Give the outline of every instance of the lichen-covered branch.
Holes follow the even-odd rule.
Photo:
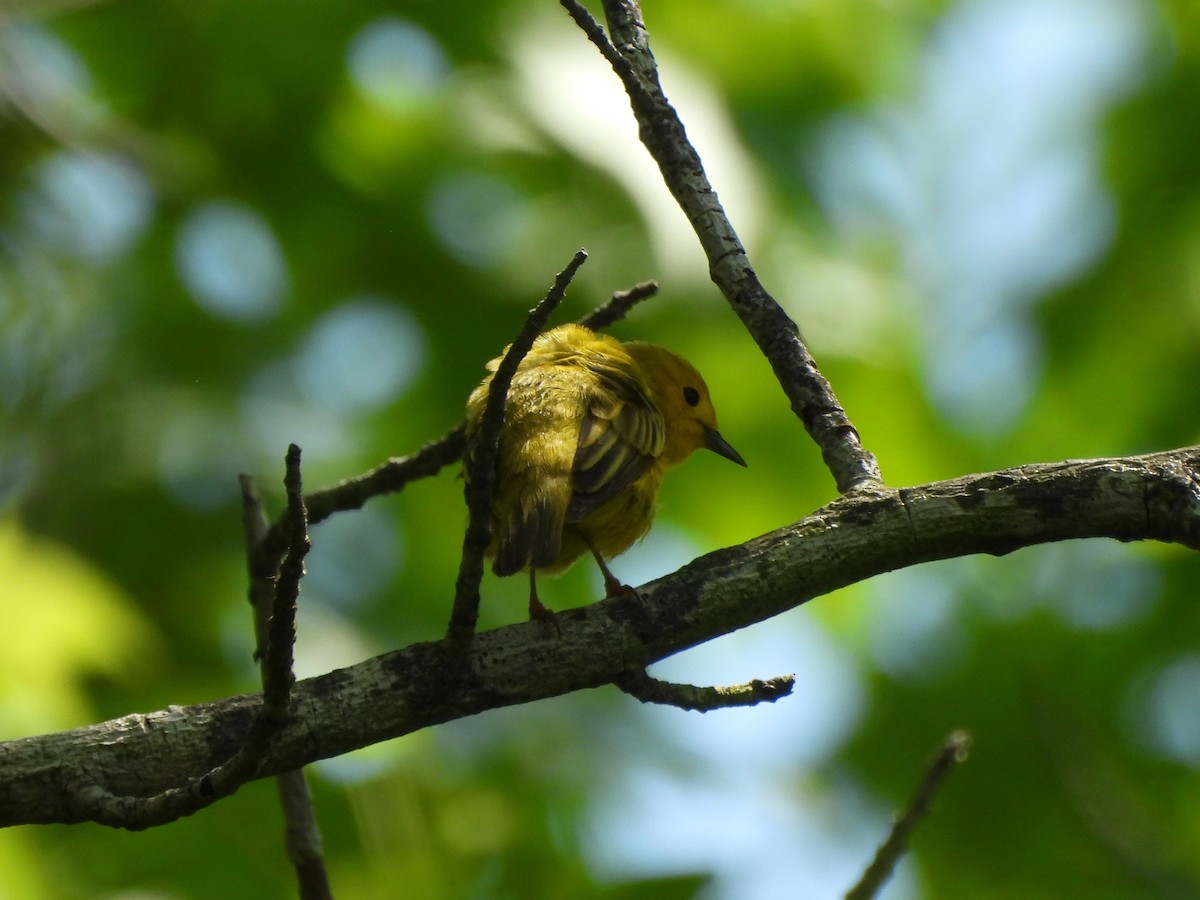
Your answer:
[[[193,813],[233,793],[245,782],[260,777],[262,765],[276,735],[287,724],[294,676],[292,668],[295,614],[304,557],[310,548],[303,504],[299,448],[293,444],[287,450],[285,483],[288,499],[287,517],[289,544],[279,579],[273,581],[258,568],[262,558],[255,551],[257,542],[266,534],[257,492],[251,479],[242,476],[243,514],[250,574],[250,599],[256,605],[256,628],[265,689],[255,714],[228,753],[215,757],[216,765],[199,769],[156,792],[122,792],[103,782],[86,759],[64,762],[60,772],[62,792],[74,798],[86,820],[136,830],[162,825]],[[269,616],[257,610],[259,604],[270,604]]]
[[[927,561],[978,553],[1001,554],[1033,544],[1092,537],[1172,542],[1200,550],[1200,446],[1143,456],[1030,465],[898,490],[859,491],[841,498],[792,525],[698,559],[674,573],[638,588],[636,597],[621,595],[557,614],[561,635],[527,622],[476,634],[465,654],[454,654],[444,642],[416,644],[294,685],[291,717],[274,737],[257,775],[271,775],[439,723],[497,708],[611,683],[630,671],[880,573]],[[263,700],[258,694],[113,720],[73,731],[0,743],[0,825],[98,820],[89,797],[146,797],[201,778],[215,759],[229,759],[241,746]],[[106,824],[126,824],[109,815]]]

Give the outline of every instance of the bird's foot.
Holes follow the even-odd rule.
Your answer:
[[[556,631],[561,637],[561,629],[556,614],[551,610],[540,602],[536,597],[531,596],[529,604],[529,617],[531,621],[541,621],[548,622],[554,625]]]
[[[614,577],[605,577],[605,584],[606,598],[624,597],[641,601],[642,598],[635,588],[620,581]]]

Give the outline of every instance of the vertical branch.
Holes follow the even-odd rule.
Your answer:
[[[285,481],[288,503],[284,519],[288,550],[283,565],[288,573],[277,578],[274,563],[278,558],[263,547],[270,530],[254,480],[245,474],[240,478],[250,582],[248,594],[253,609],[256,642],[264,686],[264,716],[286,715],[292,675],[292,647],[296,605],[304,555],[310,546],[303,503],[299,448],[289,446]],[[285,851],[296,873],[300,900],[333,900],[312,799],[303,769],[295,769],[276,776],[276,783],[285,822]],[[284,609],[275,614],[277,598],[289,598]],[[268,693],[268,682],[274,685]]]
[[[637,0],[602,0],[612,41],[578,0],[559,1],[607,60],[626,87],[642,141],[660,169],[667,186],[696,233],[709,262],[710,274],[772,367],[795,412],[816,444],[840,491],[880,484],[882,478],[875,458],[861,444],[860,438],[804,343],[797,327],[761,283],[704,170],[701,159],[689,140],[681,120],[663,92]]]
[[[276,776],[276,783],[285,822],[285,848],[288,859],[295,871],[301,900],[332,900],[333,896],[323,854],[323,844],[316,821],[312,798],[303,769],[295,769]]]
[[[500,435],[503,427],[506,394],[517,368],[552,313],[562,300],[575,273],[587,258],[586,251],[580,250],[556,279],[554,284],[543,299],[529,314],[521,331],[507,349],[490,382],[486,406],[477,430],[469,439],[466,458],[466,498],[469,516],[458,577],[453,608],[447,636],[452,643],[464,645],[474,633],[480,601],[479,590],[483,572],[483,562],[491,537],[491,523]]]
[[[262,501],[255,482],[251,475],[243,474],[239,476],[249,581],[248,598],[254,617],[255,659],[261,661],[265,652],[267,637],[267,629],[275,592],[278,558],[264,549],[264,542],[268,537],[269,528]]]
[[[276,718],[286,717],[294,677],[293,668],[293,652],[295,637],[295,621],[300,582],[304,574],[304,559],[312,545],[307,532],[307,516],[304,503],[300,466],[301,450],[296,444],[290,444],[286,455],[284,484],[287,500],[285,519],[288,549],[279,571],[267,625],[265,648],[260,646],[266,714]]]

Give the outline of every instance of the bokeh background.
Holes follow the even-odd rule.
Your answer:
[[[0,738],[14,738],[254,689],[236,474],[254,473],[277,511],[286,444],[300,443],[311,488],[354,475],[447,431],[491,358],[579,246],[591,253],[559,318],[573,319],[634,282],[656,278],[663,290],[612,331],[669,344],[707,373],[725,433],[751,468],[699,456],[668,479],[655,532],[614,566],[632,584],[666,573],[696,555],[794,521],[835,496],[832,483],[761,359],[711,284],[695,241],[640,146],[619,83],[553,0],[263,3],[259,0],[3,0],[0,24]],[[712,684],[796,672],[796,695],[764,708],[696,714],[642,706],[611,688],[478,716],[310,768],[336,894],[345,898],[815,898],[839,896],[856,880],[938,744],[956,726],[974,733],[973,757],[949,782],[886,898],[1200,897],[1200,559],[1178,548],[1091,541],[918,567],[859,585],[656,666],[658,676]],[[665,82],[766,284],[793,316],[893,486],[1027,462],[1166,449],[1200,441],[1200,5],[1185,0],[647,0],[646,16]],[[317,526],[300,613],[299,674],[316,674],[444,631],[465,515],[456,471]],[[0,832],[0,897],[30,900],[292,897],[273,785],[264,781],[185,821],[137,835],[93,826],[18,828]],[[483,625],[521,619],[525,583],[487,577]],[[543,600],[561,609],[599,595],[599,578],[584,565],[545,586]]]

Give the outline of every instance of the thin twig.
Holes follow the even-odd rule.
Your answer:
[[[277,562],[262,552],[262,545],[267,536],[269,528],[261,497],[253,477],[247,474],[238,476],[242,500],[243,526],[248,574],[248,599],[254,615],[255,659],[261,662],[265,650],[267,630],[274,596],[277,576]]]
[[[518,366],[545,325],[554,309],[560,304],[575,273],[587,258],[586,251],[580,250],[557,278],[545,297],[529,314],[520,332],[507,349],[490,382],[487,401],[477,431],[472,437],[466,463],[466,497],[469,515],[448,634],[451,643],[462,645],[473,635],[478,616],[484,556],[491,537],[491,519],[500,433],[503,426],[506,394]]]
[[[696,233],[709,262],[711,276],[770,363],[794,411],[818,447],[841,492],[882,483],[876,458],[862,447],[859,436],[801,338],[799,329],[762,285],[703,168],[701,159],[689,140],[681,120],[663,92],[637,0],[602,0],[612,40],[578,0],[559,1],[615,70],[629,96],[642,141],[657,164],[667,186]]]
[[[285,822],[285,847],[287,856],[295,871],[301,900],[332,900],[333,895],[324,858],[322,841],[316,820],[312,797],[303,769],[295,769],[276,776],[276,783]]]
[[[461,461],[465,444],[465,426],[461,423],[453,429],[407,456],[392,458],[363,475],[344,480],[336,485],[313,492],[305,498],[309,525],[320,522],[337,512],[359,509],[371,498],[401,491],[409,482],[437,474],[444,466]],[[272,526],[263,542],[263,552],[281,557],[287,546],[285,522],[282,518]]]
[[[795,682],[794,676],[782,676],[764,680],[755,679],[744,684],[729,686],[697,686],[655,679],[642,669],[628,673],[613,683],[619,688],[642,702],[675,706],[682,709],[706,712],[714,709],[756,705],[763,702],[773,702],[791,693]]]
[[[630,290],[615,292],[609,301],[579,319],[577,323],[599,332],[617,321],[625,317],[633,306],[657,294],[659,287],[656,281],[648,281],[637,284]]]
[[[186,783],[147,797],[117,795],[94,782],[86,771],[64,773],[64,778],[73,784],[91,818],[101,823],[136,830],[163,824],[191,814],[236,791],[242,784],[257,777],[277,733],[286,725],[294,676],[292,670],[295,607],[308,541],[301,488],[299,448],[292,444],[287,453],[285,483],[289,500],[286,524],[290,547],[274,588],[265,651],[259,634],[264,686],[263,699],[238,750],[229,759]],[[255,601],[265,596],[264,587],[273,577],[261,556],[252,549],[248,538],[247,546],[251,578],[251,596]],[[243,522],[249,535],[262,530],[255,511],[250,508],[257,495],[252,482],[243,476]]]
[[[889,835],[856,885],[846,895],[846,900],[868,900],[876,895],[890,876],[897,862],[906,850],[913,830],[930,810],[934,797],[950,773],[967,758],[971,737],[967,732],[959,730],[950,734],[937,754],[930,763],[918,788],[906,809],[895,821]]]
[[[636,104],[643,102],[647,97],[641,87],[638,74],[634,69],[631,62],[619,51],[600,25],[588,10],[576,0],[560,0],[561,4],[571,17],[609,63],[624,84],[631,103]],[[606,14],[610,13],[606,5]]]
[[[233,793],[242,785],[258,776],[277,732],[287,724],[287,717],[278,718],[267,713],[265,703],[259,705],[243,743],[229,759],[199,776],[191,778],[184,784],[148,797],[121,795],[110,791],[95,781],[90,771],[84,768],[62,772],[65,784],[77,797],[88,818],[99,823],[134,830],[139,830],[168,823],[192,814]]]
[[[279,718],[286,717],[294,677],[293,668],[293,650],[295,639],[295,621],[300,582],[304,574],[304,559],[312,545],[308,535],[300,467],[301,451],[297,445],[291,444],[288,449],[284,482],[287,500],[285,519],[288,542],[288,550],[280,569],[268,623],[266,648],[261,661],[264,687],[265,714]]]
[[[303,769],[295,769],[276,776],[276,783],[285,824],[284,842],[286,854],[295,871],[301,900],[332,900],[332,893],[323,855],[321,836],[317,825],[313,801]],[[261,545],[268,532],[268,524],[256,484],[249,475],[239,477],[243,502],[243,514],[250,582],[249,597],[253,609],[257,651],[265,682],[266,673],[265,650],[275,591],[276,573],[272,570],[263,571]]]

